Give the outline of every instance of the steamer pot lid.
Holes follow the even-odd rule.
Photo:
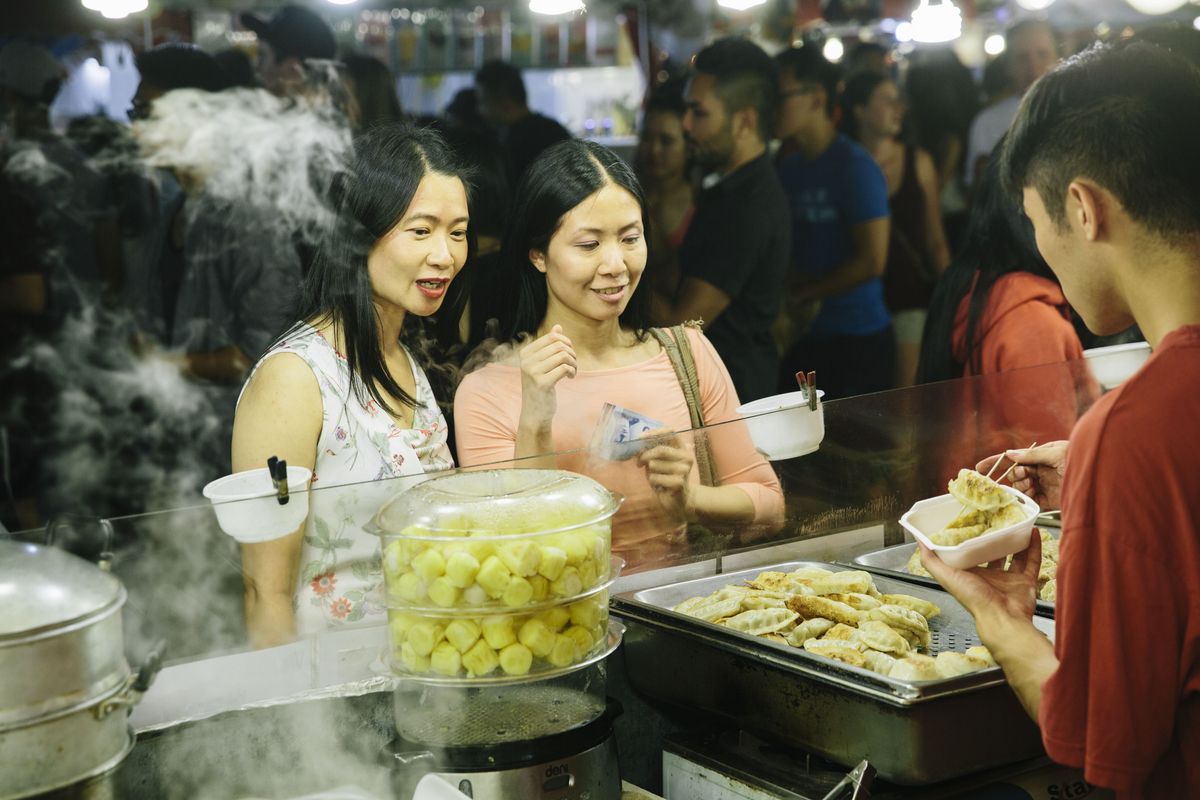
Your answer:
[[[85,560],[56,548],[23,543],[0,541],[0,607],[5,609],[0,616],[0,638],[69,622],[105,608],[121,597],[123,589],[118,579]]]

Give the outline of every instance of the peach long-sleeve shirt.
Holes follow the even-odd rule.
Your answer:
[[[668,519],[636,458],[624,461],[609,461],[588,448],[606,402],[649,417],[678,432],[691,429],[689,410],[680,383],[665,351],[637,364],[608,370],[584,371],[557,384],[557,410],[551,427],[558,468],[593,477],[607,488],[623,493],[626,498],[614,521],[613,552],[627,560],[627,572],[659,566],[687,555],[686,530]],[[780,483],[769,463],[755,450],[745,426],[739,422],[716,425],[741,419],[736,411],[739,401],[727,370],[710,342],[698,330],[687,330],[698,374],[702,410],[709,435],[721,484],[740,488],[750,497],[756,513],[753,520],[741,529],[743,537],[779,530],[784,520],[784,501]],[[521,374],[518,366],[493,363],[465,377],[456,393],[454,421],[460,465],[469,466],[512,460],[521,408]],[[679,437],[694,455],[692,434]],[[692,483],[700,483],[698,467],[692,467]]]

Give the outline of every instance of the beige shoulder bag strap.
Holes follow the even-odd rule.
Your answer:
[[[670,328],[670,334],[660,328],[649,329],[667,353],[682,388],[689,411],[692,428],[698,430],[703,428],[705,424],[700,394],[699,381],[692,351],[686,332],[687,327],[700,328],[700,323],[689,322]],[[695,454],[702,484],[709,486],[720,486],[720,480],[716,470],[711,445],[705,432],[701,431],[695,435]]]

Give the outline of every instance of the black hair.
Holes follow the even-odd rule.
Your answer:
[[[520,70],[510,64],[497,60],[493,60],[485,63],[475,74],[475,85],[485,88],[489,95],[500,98],[508,98],[520,105],[527,105],[527,94]]]
[[[1158,45],[1186,58],[1200,68],[1200,31],[1192,25],[1183,25],[1177,22],[1172,22],[1167,24],[1154,25],[1140,30],[1134,35],[1133,40],[1143,41]]]
[[[816,44],[808,44],[787,49],[776,55],[775,60],[780,71],[789,71],[796,81],[806,83],[816,83],[826,92],[826,113],[832,117],[838,101],[838,86],[840,79],[840,71],[835,65],[828,61]]]
[[[714,92],[721,101],[728,115],[753,107],[757,114],[759,135],[765,143],[770,140],[770,128],[778,96],[778,69],[772,59],[757,45],[747,39],[736,37],[725,37],[704,48],[694,58],[694,70],[715,77]]]
[[[195,45],[179,43],[165,43],[136,56],[136,66],[143,83],[156,87],[164,92],[185,88],[199,89],[211,92],[217,92],[229,87],[231,83],[227,74],[213,57]]]
[[[487,130],[487,122],[479,112],[477,93],[472,86],[458,91],[444,110],[444,117],[454,126],[470,128],[482,131]]]
[[[649,212],[644,193],[632,169],[612,150],[588,140],[567,140],[555,144],[538,156],[522,176],[518,184],[497,267],[489,277],[492,290],[485,294],[491,300],[488,308],[472,309],[472,315],[480,312],[482,320],[497,319],[496,332],[502,341],[512,341],[522,334],[535,334],[547,314],[548,294],[546,278],[529,260],[530,250],[546,251],[567,213],[608,184],[614,184],[628,191],[639,203],[644,231],[649,231]],[[646,287],[633,293],[620,319],[621,325],[643,339],[650,324],[650,290]]]
[[[1114,195],[1131,218],[1174,243],[1200,230],[1200,160],[1196,146],[1196,131],[1200,130],[1200,72],[1190,61],[1159,46],[1143,42],[1129,42],[1112,45],[1098,45],[1070,59],[1035,83],[1023,100],[1002,153],[1003,186],[1018,203],[1026,186],[1036,189],[1051,219],[1061,227],[1066,225],[1065,199],[1068,186],[1077,176],[1092,179]]]
[[[842,109],[841,118],[839,124],[840,132],[856,140],[860,139],[861,132],[859,123],[854,108],[869,104],[871,97],[877,88],[884,83],[889,82],[889,78],[880,73],[865,71],[853,76],[847,80],[839,101]]]
[[[987,96],[997,95],[1011,86],[1011,77],[1009,72],[1011,56],[1006,49],[984,67],[982,88]]]
[[[862,62],[872,55],[886,57],[889,52],[887,48],[875,42],[863,42],[858,44],[850,54],[850,71],[854,72],[867,69]]]
[[[384,362],[366,259],[373,245],[397,224],[413,199],[423,178],[431,173],[462,179],[470,203],[470,176],[438,132],[403,122],[378,125],[354,140],[348,160],[348,171],[336,175],[330,194],[337,218],[332,230],[320,241],[313,265],[304,279],[290,319],[294,320],[280,340],[305,323],[315,326],[330,321],[341,325],[344,339],[344,356],[352,377],[354,396],[364,405],[372,398],[385,410],[394,412],[384,395],[389,395],[410,408],[417,404],[397,383]],[[473,254],[474,236],[468,236],[469,254]]]
[[[922,341],[917,382],[923,383],[960,378],[968,365],[973,375],[981,372],[979,360],[981,352],[978,325],[989,294],[998,277],[1015,272],[1027,272],[1059,283],[1037,249],[1032,225],[1019,207],[1001,187],[999,159],[989,159],[980,180],[962,250],[940,278],[934,291]],[[962,299],[969,295],[966,341],[967,363],[959,362],[954,356],[953,337],[955,322]]]
[[[971,123],[979,107],[978,91],[970,71],[950,49],[917,52],[908,72],[905,83],[905,95],[909,104],[909,115],[918,145],[933,155],[936,164],[942,164],[956,140],[960,143],[958,162],[954,166],[957,175],[965,156]]]
[[[253,63],[242,49],[235,47],[230,47],[215,54],[213,58],[227,76],[229,86],[234,87],[253,88],[257,86],[257,79]]]
[[[654,112],[668,112],[682,118],[686,112],[686,102],[684,96],[686,80],[681,77],[668,80],[656,87],[652,92],[646,102],[645,109],[645,117]]]
[[[383,62],[374,57],[358,54],[351,54],[342,58],[342,62],[353,84],[354,92],[359,108],[360,117],[359,126],[364,130],[382,122],[398,121],[403,116],[401,104],[396,93],[396,82],[391,72]]]

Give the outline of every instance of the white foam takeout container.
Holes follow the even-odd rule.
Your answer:
[[[817,450],[824,436],[823,405],[820,400],[824,395],[823,391],[817,390],[818,401],[816,412],[810,410],[806,392],[800,391],[767,397],[739,406],[736,410],[743,417],[756,450],[771,461],[788,459],[812,453]]]
[[[1039,506],[1023,494],[1008,486],[1000,487],[1014,496],[1027,515],[1025,520],[1000,530],[988,533],[954,546],[935,545],[929,537],[937,533],[964,511],[964,506],[949,493],[916,503],[900,520],[900,524],[920,542],[935,552],[945,564],[960,569],[968,569],[1024,550],[1029,544],[1036,519],[1041,512]]]
[[[204,487],[203,495],[211,500],[220,526],[224,532],[243,543],[256,543],[281,538],[296,531],[307,517],[309,501],[307,485],[313,474],[307,468],[289,465],[287,469],[289,498],[286,504],[280,505],[268,468],[262,468],[233,474],[214,481]]]

